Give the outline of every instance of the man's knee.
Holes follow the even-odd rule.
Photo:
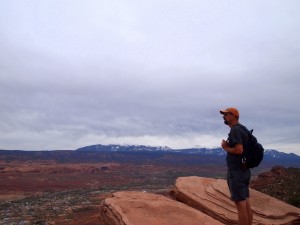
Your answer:
[[[245,207],[246,209],[247,205],[247,201],[245,200],[241,200],[243,201],[235,201],[235,203],[238,209],[244,208]]]

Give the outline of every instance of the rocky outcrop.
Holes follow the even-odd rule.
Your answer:
[[[99,219],[101,225],[201,225],[210,225],[225,224],[230,225],[237,224],[237,211],[234,202],[230,200],[230,196],[227,185],[226,180],[198,177],[179,177],[176,181],[172,194],[176,200],[157,194],[142,192],[132,192],[126,191],[113,193],[111,197],[107,198],[102,202]],[[300,209],[257,191],[250,189],[250,196],[252,208],[254,215],[253,225],[287,225],[300,224]]]
[[[201,225],[222,225],[222,223],[214,219],[195,209],[184,204],[161,195],[143,192],[132,192],[126,191],[124,192],[119,192],[113,193],[113,197],[105,199],[102,203],[99,219],[101,225]]]
[[[300,168],[287,168],[280,166],[274,166],[270,171],[266,171],[262,173],[260,173],[256,179],[253,179],[250,185],[251,188],[280,200],[300,208]]]
[[[182,177],[177,179],[174,190],[174,194],[177,199],[186,204],[201,211],[206,214],[228,225],[237,224],[237,213],[235,205],[230,199],[228,188],[225,180],[199,177]],[[281,224],[283,225],[300,224],[300,209],[290,205],[264,194],[251,189],[250,194],[251,203],[254,215],[254,224],[274,225]]]

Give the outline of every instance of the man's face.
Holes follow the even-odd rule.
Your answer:
[[[228,125],[230,121],[230,118],[234,115],[231,113],[225,113],[223,114],[224,124]]]

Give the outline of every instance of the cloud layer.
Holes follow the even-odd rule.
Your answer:
[[[16,1],[0,2],[0,99],[1,103],[0,114],[2,121],[0,125],[0,149],[74,149],[87,145],[100,143],[166,145],[175,148],[199,146],[214,147],[220,145],[221,139],[226,138],[228,130],[219,114],[220,109],[235,106],[241,111],[241,123],[252,129],[266,147],[300,154],[300,112],[299,108],[300,60],[300,3],[296,1],[253,1],[249,2],[195,1],[117,1],[102,2],[98,1]]]

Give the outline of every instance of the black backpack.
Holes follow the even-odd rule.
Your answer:
[[[249,131],[247,128],[242,125],[239,124],[239,126],[243,128],[243,130],[247,132],[248,136],[248,142],[246,145],[243,153],[242,156],[243,163],[245,163],[247,168],[253,168],[259,166],[259,165],[263,159],[264,154],[264,150],[263,146],[259,143],[258,142],[256,137],[252,134],[253,132],[253,130]]]

